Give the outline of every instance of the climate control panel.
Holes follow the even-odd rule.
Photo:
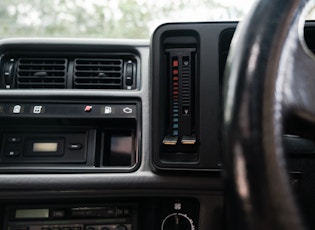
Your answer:
[[[213,60],[208,60],[211,52],[216,52],[210,43],[205,42],[202,38],[211,36],[211,32],[207,24],[187,24],[175,23],[173,24],[164,24],[157,28],[152,38],[151,49],[153,54],[152,63],[153,91],[153,161],[154,165],[157,170],[177,170],[216,171],[221,167],[220,158],[220,104],[219,79],[216,73],[215,69],[219,65]]]

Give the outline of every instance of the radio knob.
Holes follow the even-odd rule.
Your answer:
[[[123,225],[121,225],[115,228],[117,229],[114,230],[127,230],[127,227]]]
[[[183,230],[195,230],[195,227],[192,219],[187,216],[186,214],[180,213],[173,213],[169,215],[163,220],[161,228],[163,230],[174,230],[178,229]]]

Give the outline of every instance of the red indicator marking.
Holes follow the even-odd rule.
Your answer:
[[[179,63],[178,64],[178,60],[173,60],[173,67],[178,67]]]
[[[177,77],[173,77],[173,81],[178,81],[180,79]]]
[[[175,95],[178,95],[178,91],[173,91],[174,96]]]
[[[178,86],[179,85],[178,82],[173,82],[173,86]]]
[[[92,106],[88,105],[86,106],[85,107],[84,111],[87,112],[93,111],[92,110]]]
[[[178,91],[179,87],[173,87],[174,92],[175,90]]]
[[[174,75],[178,75],[179,71],[176,69],[174,69],[173,72]]]

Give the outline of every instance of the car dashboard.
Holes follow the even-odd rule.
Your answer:
[[[231,41],[237,26],[237,22],[214,22],[210,23],[172,23],[162,25],[156,29],[150,41],[139,40],[73,39],[29,38],[3,39],[0,43],[0,147],[0,197],[1,229],[20,230],[127,230],[145,229],[218,230],[231,228],[225,200],[224,182],[222,178],[222,142],[221,137],[223,114],[223,81],[224,69]],[[315,35],[313,22],[307,22],[305,29],[305,38],[311,48]]]

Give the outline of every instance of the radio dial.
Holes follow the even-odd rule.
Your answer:
[[[172,213],[165,218],[162,223],[161,230],[195,230],[195,227],[192,219],[187,216],[186,214],[180,213]]]

